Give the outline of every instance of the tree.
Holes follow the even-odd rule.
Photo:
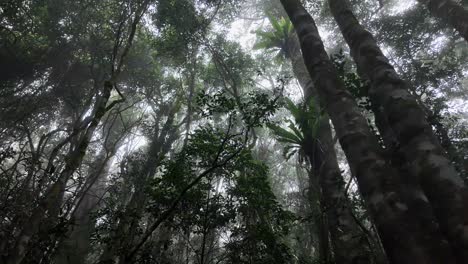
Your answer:
[[[438,17],[447,22],[451,26],[456,29],[463,38],[468,42],[468,10],[461,5],[454,1],[450,0],[419,0],[420,3],[426,5],[427,7],[434,16]]]
[[[117,108],[114,108],[107,116],[105,125],[102,129],[103,131],[104,145],[100,151],[90,169],[89,176],[86,180],[82,192],[76,199],[78,200],[68,223],[68,231],[59,243],[59,247],[56,251],[55,263],[84,263],[91,244],[91,234],[94,232],[96,212],[102,204],[106,190],[106,179],[110,171],[113,159],[119,149],[124,143],[125,140],[134,129],[139,120],[130,120],[137,116],[129,110],[124,110],[129,105],[121,105]]]
[[[346,1],[333,0],[329,2],[332,12],[350,47],[352,55],[359,69],[372,82],[369,94],[372,102],[383,110],[383,116],[378,118],[386,118],[383,122],[387,122],[398,140],[398,145],[393,153],[403,158],[401,167],[407,167],[408,172],[416,181],[420,183],[433,208],[442,230],[457,254],[460,261],[466,261],[468,256],[464,256],[465,247],[468,243],[465,239],[465,228],[467,216],[465,212],[468,205],[467,189],[444,150],[433,133],[431,127],[427,121],[425,113],[408,91],[406,83],[400,78],[381,51],[370,33],[361,26],[351,11]],[[435,190],[433,186],[439,186]]]
[[[48,214],[51,217],[58,215],[61,202],[65,191],[66,183],[81,163],[87,149],[92,136],[101,119],[113,106],[119,102],[118,100],[107,105],[111,92],[115,87],[115,83],[122,69],[124,59],[128,53],[132,43],[138,24],[148,5],[148,1],[136,4],[133,11],[129,14],[132,18],[129,24],[130,28],[128,33],[124,36],[125,44],[121,50],[120,47],[121,36],[122,32],[119,32],[118,37],[115,42],[110,78],[104,82],[102,89],[96,96],[96,101],[91,111],[91,115],[85,118],[77,124],[71,136],[62,142],[59,146],[67,144],[76,134],[80,134],[76,143],[75,148],[71,149],[66,160],[65,166],[55,183],[50,186],[38,203],[38,206],[32,211],[28,221],[26,221],[23,227],[20,227],[20,233],[16,239],[15,245],[5,263],[13,264],[20,263],[26,255],[31,238],[37,233],[40,228],[41,223]],[[120,23],[122,27],[127,22],[124,18]]]
[[[304,92],[304,111],[289,102],[289,110],[299,125],[296,131],[301,131],[300,135],[290,135],[288,139],[297,138],[297,143],[308,157],[312,170],[309,182],[309,193],[316,189],[320,194],[320,210],[327,213],[327,221],[321,221],[329,225],[319,225],[319,229],[325,233],[330,232],[334,255],[337,262],[341,263],[352,262],[362,259],[370,263],[372,260],[371,251],[366,243],[366,236],[362,232],[351,214],[351,209],[348,199],[345,195],[343,180],[336,156],[329,118],[321,113],[322,112],[317,93],[303,60],[298,39],[294,32],[294,28],[290,21],[284,18],[277,20],[271,17],[269,19],[274,31],[263,31],[256,33],[260,36],[260,40],[254,47],[259,48],[274,48],[279,49],[277,58],[285,57],[291,61],[292,69]],[[320,242],[320,260],[325,263],[330,263],[328,234]],[[317,202],[312,200],[311,204]],[[280,128],[276,127],[276,132]]]
[[[391,261],[402,263],[424,262],[431,260],[445,261],[452,258],[452,253],[432,220],[421,227],[422,219],[432,219],[433,215],[430,207],[416,187],[409,190],[403,190],[402,181],[403,179],[384,157],[376,139],[368,127],[366,120],[362,117],[354,100],[340,80],[333,65],[325,51],[317,29],[312,18],[302,6],[299,1],[285,0],[281,1],[293,24],[298,34],[305,63],[328,113],[334,125],[342,147],[346,154],[352,170],[358,181],[360,190],[369,208],[381,236],[385,250]],[[401,249],[402,243],[401,237],[407,237],[403,241],[410,244]],[[430,238],[426,237],[428,232],[434,235]],[[394,206],[401,203],[403,207]]]
[[[460,205],[449,200],[463,197],[449,186],[460,179],[445,182],[427,181],[419,176],[450,176],[424,164],[425,171],[417,174],[415,161],[424,160],[414,143],[430,141],[428,156],[443,153],[444,161],[464,177],[468,167],[468,129],[466,102],[467,44],[453,29],[431,17],[427,5],[400,1],[350,0],[357,21],[347,6],[331,7],[326,1],[266,0],[40,0],[0,0],[0,264],[55,263],[59,264],[134,263],[192,264],[277,263],[297,264],[406,263],[465,263],[463,249],[454,247],[464,239],[447,234],[463,221],[461,212],[445,218],[447,230],[442,229],[443,217]],[[409,106],[398,104],[400,114],[407,114],[415,124],[402,123],[392,105],[382,103],[388,94],[376,95],[376,87],[396,88],[405,79]],[[353,41],[361,46],[358,60],[355,46],[349,50],[331,11],[337,11]],[[447,17],[443,12],[456,13],[449,1],[431,2],[449,23],[462,23],[464,18]],[[385,75],[376,82],[373,73],[382,71],[400,74],[393,84]],[[361,30],[365,27],[375,34],[376,41],[390,61],[386,61],[369,35]],[[424,135],[405,143],[406,135]],[[385,65],[373,64],[376,53]]]

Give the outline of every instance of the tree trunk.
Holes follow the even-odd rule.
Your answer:
[[[468,192],[467,188],[435,136],[427,120],[424,112],[408,91],[406,83],[401,80],[380,49],[371,34],[362,27],[353,14],[346,0],[329,0],[331,10],[351,50],[351,54],[356,62],[359,71],[366,75],[371,81],[370,98],[375,107],[379,107],[398,140],[399,146],[394,154],[402,157],[402,162],[415,182],[420,182],[422,187],[430,202],[444,234],[455,251],[460,263],[468,263]]]
[[[144,211],[148,197],[145,191],[145,185],[150,178],[155,174],[157,169],[160,165],[160,161],[165,156],[176,137],[177,134],[173,125],[175,110],[174,108],[169,115],[167,120],[161,131],[156,127],[151,144],[150,144],[147,155],[148,157],[143,168],[140,169],[141,178],[135,187],[135,191],[125,208],[125,212],[119,220],[114,235],[107,245],[104,251],[100,257],[100,262],[107,263],[118,258],[120,262],[124,263],[125,253],[125,249],[129,249],[133,247],[138,226]]]
[[[468,42],[468,10],[461,5],[456,2],[452,0],[417,0],[422,4],[426,5],[431,13],[433,15],[447,22],[451,26],[458,31],[461,36]]]
[[[351,94],[346,90],[325,50],[314,21],[298,0],[281,0],[294,26],[299,37],[305,64],[323,103],[330,116],[348,160],[353,174],[357,179],[360,191],[367,203],[370,212],[377,226],[388,256],[395,263],[403,264],[416,263],[453,263],[453,258],[451,250],[441,235],[423,195],[402,185],[402,178],[384,157],[376,139],[369,128],[366,120],[361,114],[358,107]]]
[[[323,226],[326,230],[330,232],[335,258],[337,262],[342,264],[351,263],[362,260],[366,263],[372,263],[373,258],[368,244],[366,236],[360,229],[351,214],[351,209],[348,198],[346,197],[341,173],[336,156],[329,118],[324,116],[318,125],[316,139],[312,138],[312,135],[306,133],[311,131],[312,127],[304,131],[307,139],[306,153],[312,166],[312,172],[308,177],[318,177],[318,183],[320,190],[320,203],[322,210],[325,215],[327,226]],[[303,90],[306,101],[313,100],[315,106],[319,108],[318,96],[303,60],[300,50],[300,45],[296,35],[288,39],[288,47],[287,52],[292,64],[294,73],[300,84]],[[328,239],[321,242],[328,244]],[[326,252],[321,252],[322,256]]]
[[[89,188],[83,195],[72,216],[70,222],[70,228],[64,239],[60,242],[55,259],[55,263],[60,264],[84,264],[88,253],[90,245],[90,237],[94,227],[94,222],[91,215],[98,206],[105,192],[105,179],[109,172],[112,159],[114,153],[107,153],[103,150],[98,157],[93,168],[94,172],[91,173],[92,177],[91,183],[86,184],[84,188]]]
[[[298,226],[294,234],[297,241],[298,255],[300,261],[304,261],[310,259],[314,256],[315,250],[318,246],[318,239],[317,233],[318,233],[316,224],[311,217],[313,213],[317,211],[317,203],[310,203],[310,195],[315,193],[307,186],[311,186],[306,182],[312,178],[307,175],[307,179],[304,172],[300,162],[298,161],[296,165],[296,173],[300,198],[298,206],[298,215],[303,218],[308,220],[303,224],[305,225]],[[311,171],[307,171],[307,174]]]
[[[66,184],[76,169],[80,166],[87,149],[92,136],[101,119],[106,112],[106,106],[109,99],[113,84],[109,82],[105,82],[103,91],[96,103],[96,107],[91,120],[75,149],[71,151],[66,159],[65,169],[60,174],[58,180],[53,184],[42,198],[38,205],[33,211],[18,237],[10,255],[7,257],[6,264],[20,264],[27,253],[30,241],[35,234],[39,231],[42,222],[49,216],[53,218],[58,211],[58,207],[61,203],[61,199],[66,188]]]
[[[110,168],[113,158],[123,142],[129,131],[127,126],[119,116],[121,110],[109,113],[109,117],[103,128],[103,135],[104,143],[100,152],[95,159],[94,163],[89,168],[87,179],[78,195],[75,203],[76,208],[72,212],[67,233],[63,239],[59,242],[58,247],[55,253],[55,263],[66,264],[81,264],[85,262],[90,246],[90,237],[94,229],[95,222],[92,216],[92,214],[99,206],[105,192],[106,186],[106,178],[109,174]]]

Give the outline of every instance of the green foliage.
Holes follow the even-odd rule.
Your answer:
[[[166,1],[158,1],[157,13],[153,15],[154,24],[158,30],[160,37],[155,40],[155,47],[161,57],[171,60],[177,65],[178,65],[184,62],[188,59],[187,57],[190,53],[190,48],[201,40],[205,35],[209,22],[205,16],[197,11],[193,1],[187,0],[168,0]]]
[[[251,92],[241,98],[237,98],[220,91],[210,95],[203,91],[198,94],[196,99],[197,103],[197,110],[201,116],[212,120],[214,113],[222,113],[231,112],[240,120],[245,124],[245,128],[249,129],[260,126],[264,123],[268,123],[269,119],[275,112],[279,106],[279,100],[282,90],[276,90],[277,94],[273,97],[266,93],[257,91]]]
[[[369,82],[362,79],[359,76],[356,72],[348,68],[349,64],[350,64],[349,59],[345,55],[342,49],[338,53],[331,56],[332,61],[346,87],[358,101],[358,105],[364,110],[371,111],[372,108],[368,93],[369,93]]]
[[[256,49],[264,49],[271,52],[277,52],[275,58],[278,62],[282,61],[286,57],[288,57],[288,47],[290,40],[294,33],[294,28],[292,24],[289,19],[282,17],[278,20],[271,16],[267,16],[273,29],[267,31],[263,30],[259,30],[255,31],[257,36],[257,40],[253,48]]]
[[[285,243],[285,238],[290,231],[294,218],[293,214],[282,209],[276,200],[269,185],[268,178],[268,171],[265,165],[252,159],[251,155],[245,155],[238,174],[233,179],[234,185],[228,188],[228,193],[233,197],[237,212],[236,217],[241,219],[241,224],[232,229],[232,233],[226,246],[227,249],[228,263],[290,263],[292,259],[287,246]]]
[[[313,100],[310,101],[308,106],[295,104],[289,99],[285,97],[285,106],[289,113],[293,116],[294,120],[287,120],[288,124],[288,129],[282,128],[281,126],[271,123],[267,124],[268,128],[272,131],[278,141],[286,144],[283,151],[283,155],[288,159],[299,151],[302,156],[305,142],[305,136],[311,139],[315,139],[317,136],[317,131],[321,121],[324,116],[319,107],[314,104]]]
[[[254,159],[247,144],[246,137],[249,129],[268,121],[268,117],[276,110],[276,99],[271,99],[265,94],[252,93],[241,99],[241,105],[236,104],[236,100],[221,93],[210,95],[202,93],[197,98],[199,110],[203,110],[201,116],[208,118],[214,114],[223,115],[227,118],[225,127],[214,127],[208,124],[197,129],[192,133],[186,146],[172,159],[165,161],[151,184],[151,202],[147,209],[155,218],[161,217],[189,187],[177,206],[180,212],[171,216],[168,223],[172,228],[186,232],[193,229],[193,235],[205,237],[216,229],[227,228],[231,234],[226,246],[227,263],[249,263],[247,259],[255,259],[256,263],[288,263],[289,250],[283,240],[289,231],[294,216],[282,209],[271,190],[268,180],[268,168],[261,162]],[[247,130],[238,131],[233,125],[236,120],[243,122]],[[215,182],[222,182],[224,191],[220,191],[215,188]],[[248,107],[256,107],[256,111]],[[274,219],[273,223],[268,219]]]
[[[204,70],[201,77],[205,82],[216,89],[223,88],[227,91],[236,96],[240,96],[246,88],[254,86],[253,78],[256,71],[254,59],[249,54],[242,50],[241,46],[236,42],[227,40],[223,35],[215,34],[206,46],[205,51],[210,56],[211,61]]]
[[[22,263],[64,263],[75,257],[84,257],[78,263],[98,263],[108,251],[118,263],[217,263],[221,264],[254,263],[319,263],[317,238],[313,236],[322,225],[312,222],[323,214],[319,202],[320,189],[307,187],[313,183],[300,164],[305,155],[305,148],[315,150],[318,130],[326,117],[319,105],[293,102],[282,95],[289,77],[276,77],[290,74],[290,69],[281,64],[300,48],[294,45],[294,25],[284,15],[280,1],[259,1],[252,5],[243,0],[151,0],[127,51],[135,11],[144,0],[0,0],[0,202],[0,218],[1,248],[8,262],[13,248],[29,239]],[[403,12],[389,13],[390,7],[368,16],[369,10],[377,10],[378,1],[353,1],[356,12],[390,55],[390,62],[405,79],[425,110],[436,135],[462,174],[468,170],[468,135],[465,112],[453,103],[455,98],[464,104],[462,79],[466,73],[466,44],[418,7]],[[371,127],[375,124],[369,97],[369,83],[359,78],[351,58],[341,51],[332,58],[342,80],[358,102]],[[228,35],[240,24],[230,24],[238,14],[261,23],[267,19],[267,27],[256,30],[256,42],[252,51]],[[103,83],[107,83],[125,52],[121,73],[115,79],[107,106],[120,101],[88,129],[103,94]],[[306,1],[305,8],[314,11],[319,27],[328,31],[331,17],[326,2]],[[372,224],[362,200],[352,184],[348,190],[353,211],[366,228]],[[51,201],[50,209],[42,212],[41,201],[58,186],[61,193]],[[285,107],[287,118],[278,122],[271,121],[280,107]],[[32,227],[36,230],[28,239],[20,237]],[[136,254],[133,260],[119,259],[130,252]],[[266,18],[255,9],[268,10]],[[64,171],[72,160],[73,171]],[[30,225],[31,220],[40,219],[39,225]],[[289,160],[296,153],[300,162]],[[83,252],[79,249],[81,242],[87,247]],[[280,144],[272,144],[272,135]]]

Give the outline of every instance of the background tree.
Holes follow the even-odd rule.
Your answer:
[[[458,263],[450,256],[464,254],[448,244],[449,237],[442,233],[424,192],[414,177],[409,177],[404,155],[396,155],[402,139],[388,121],[386,111],[372,93],[375,83],[354,60],[355,50],[349,49],[327,2],[304,0],[290,22],[282,6],[299,6],[297,1],[232,0],[193,0],[17,1],[7,0],[0,3],[0,263],[162,263],[195,264],[250,263],[392,263],[437,262]],[[447,19],[429,14],[428,6],[412,1],[351,1],[348,10],[369,31],[399,76],[408,82],[408,93],[414,100],[450,166],[465,179],[467,166],[466,113],[466,42]],[[311,24],[307,12],[317,19]],[[314,48],[300,49],[313,42]],[[406,133],[418,132],[405,126]]]

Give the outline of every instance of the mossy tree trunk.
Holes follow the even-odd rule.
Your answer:
[[[416,189],[411,189],[402,183],[404,177],[385,158],[376,138],[369,128],[366,120],[361,114],[358,107],[351,94],[346,90],[326,52],[314,21],[298,0],[281,0],[284,7],[298,34],[305,63],[322,102],[330,117],[336,130],[337,135],[350,165],[352,172],[357,179],[360,191],[364,198],[377,227],[387,254],[392,262],[401,264],[412,263],[453,263],[453,256],[450,248],[442,236],[425,197]]]
[[[370,32],[363,28],[359,23],[346,0],[329,0],[331,10],[351,50],[351,54],[357,64],[358,70],[367,76],[371,82],[369,94],[372,104],[382,110],[384,121],[388,123],[398,141],[398,145],[392,155],[402,157],[400,166],[405,168],[413,183],[420,183],[423,190],[433,208],[436,217],[443,233],[447,238],[457,256],[460,263],[468,263],[468,190],[447,154],[435,136],[423,110],[408,90],[407,84],[401,79],[380,49]]]
[[[348,198],[345,193],[344,183],[338,163],[333,140],[329,117],[324,115],[319,122],[316,135],[311,135],[313,128],[308,128],[303,130],[306,143],[304,147],[312,167],[312,172],[308,177],[317,177],[319,180],[309,180],[309,184],[316,182],[320,193],[320,202],[322,213],[326,216],[324,221],[327,225],[323,226],[326,232],[330,232],[330,238],[335,258],[337,263],[354,263],[359,260],[369,263],[373,263],[374,256],[372,255],[366,235],[362,231],[352,216],[352,209]],[[286,53],[291,62],[294,73],[303,90],[306,102],[312,100],[318,116],[320,115],[320,110],[321,106],[318,100],[318,95],[304,62],[300,48],[300,42],[295,34],[289,38]],[[320,251],[322,260],[329,261],[330,259],[325,252]],[[328,240],[322,239],[321,244],[329,244]]]

